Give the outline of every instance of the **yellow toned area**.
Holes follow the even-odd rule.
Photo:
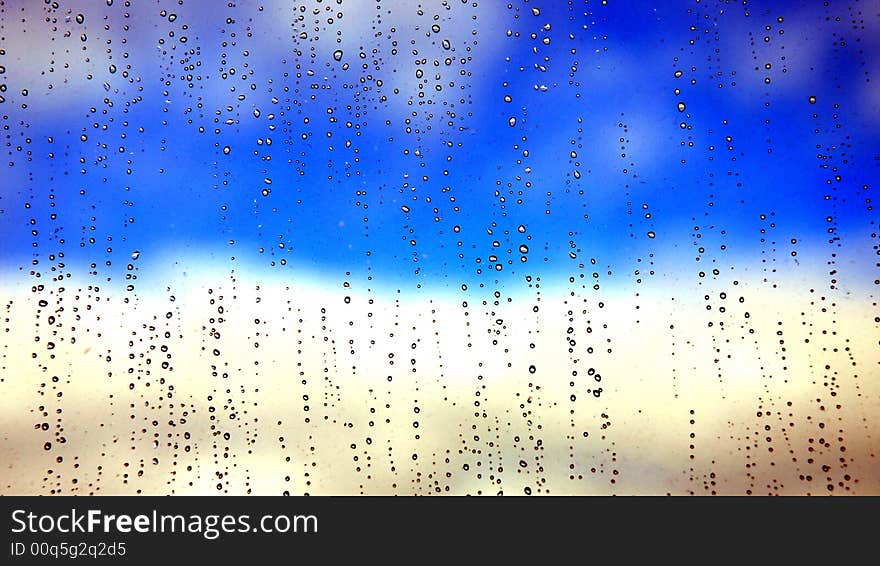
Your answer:
[[[416,294],[370,293],[321,285],[318,279],[293,286],[215,275],[176,281],[131,293],[104,291],[87,285],[51,283],[36,293],[23,284],[4,286],[2,360],[0,379],[0,492],[7,494],[304,494],[879,494],[877,455],[880,406],[876,320],[869,293],[824,291],[821,281],[800,281],[777,286],[755,280],[690,288],[655,283],[641,294],[531,289],[520,296],[478,296],[471,292],[429,300]]]

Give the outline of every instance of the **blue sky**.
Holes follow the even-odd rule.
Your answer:
[[[342,276],[388,288],[458,290],[462,284],[516,292],[529,276],[562,281],[574,277],[627,287],[651,260],[661,275],[695,281],[700,271],[760,270],[768,254],[788,265],[825,266],[836,234],[859,264],[847,273],[854,285],[872,282],[870,233],[876,231],[876,216],[868,203],[878,171],[879,96],[873,79],[880,35],[876,6],[856,3],[846,9],[809,3],[772,3],[750,6],[697,3],[576,3],[456,4],[434,11],[408,2],[387,3],[373,16],[368,3],[296,12],[283,2],[218,8],[216,3],[125,5],[81,2],[52,9],[39,3],[5,7],[1,112],[7,165],[0,191],[0,256],[6,268],[47,270],[61,261],[67,271],[124,284],[131,253],[138,250],[141,278],[186,269],[187,258],[283,279],[315,274],[335,284]]]

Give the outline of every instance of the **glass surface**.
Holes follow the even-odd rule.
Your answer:
[[[880,374],[878,347],[878,216],[874,208],[880,160],[880,5],[876,2],[385,1],[12,1],[0,2],[0,298],[0,494],[118,494],[879,494]]]

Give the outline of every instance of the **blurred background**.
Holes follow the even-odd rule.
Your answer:
[[[0,291],[3,301],[0,369],[0,493],[528,494],[878,494],[880,488],[876,451],[880,408],[877,297],[878,218],[872,203],[880,160],[880,2],[858,2],[431,2],[338,0],[245,2],[100,0],[28,2],[0,1],[0,121],[5,165],[0,183]]]

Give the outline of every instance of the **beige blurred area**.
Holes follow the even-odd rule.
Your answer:
[[[775,286],[764,282],[646,285],[638,293],[568,289],[527,289],[511,297],[464,293],[431,299],[429,294],[372,293],[311,282],[297,284],[265,283],[213,275],[123,292],[66,281],[31,290],[34,280],[4,284],[2,363],[0,378],[0,492],[7,494],[536,494],[880,494],[880,472],[876,456],[880,395],[875,307],[868,292],[822,292],[822,281],[801,281]]]

